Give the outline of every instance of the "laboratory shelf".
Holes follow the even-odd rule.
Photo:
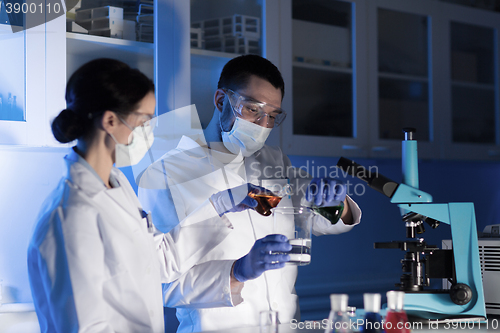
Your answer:
[[[102,57],[116,59],[124,62],[133,68],[137,68],[144,73],[152,80],[154,77],[154,60],[155,48],[153,43],[142,42],[106,37],[66,32],[66,55],[67,79],[77,69],[82,65],[94,59]]]
[[[390,79],[403,80],[407,81],[420,82],[429,82],[428,77],[423,76],[409,75],[393,73],[385,72],[379,72],[379,78]]]
[[[341,73],[351,74],[353,73],[352,68],[346,67],[333,66],[316,64],[312,63],[301,62],[297,61],[293,61],[293,66],[302,68],[311,69]]]
[[[458,87],[469,88],[478,89],[495,91],[495,85],[489,84],[480,83],[463,81],[452,81],[452,86]]]
[[[6,24],[4,24],[0,23],[0,33],[7,33],[12,34],[12,29],[10,25]]]
[[[116,50],[116,52],[128,52],[137,54],[141,54],[152,57],[154,54],[154,43],[149,43],[106,37],[83,34],[67,32],[66,34],[68,53],[72,53],[77,54],[82,52],[87,53],[95,52],[99,53],[105,51],[107,52],[112,50]]]
[[[224,58],[228,60],[237,56],[241,54],[223,52],[207,50],[194,48],[191,48],[191,55],[214,57]]]
[[[32,303],[6,303],[0,305],[0,313],[14,313],[27,312],[31,312],[35,311],[34,304]]]

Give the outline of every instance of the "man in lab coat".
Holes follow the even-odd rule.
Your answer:
[[[334,179],[300,179],[301,172],[293,168],[289,159],[278,147],[272,147],[264,144],[271,130],[284,120],[286,113],[280,108],[284,93],[284,83],[280,72],[271,62],[257,55],[245,55],[230,60],[223,69],[214,98],[215,109],[213,117],[203,134],[195,137],[183,136],[177,147],[163,156],[144,172],[139,185],[139,197],[145,209],[152,211],[156,227],[166,233],[208,198],[216,208],[220,199],[216,193],[248,183],[271,189],[281,188],[288,183],[292,184],[294,191],[293,196],[284,196],[279,206],[297,206],[304,195],[320,207],[333,199],[344,201],[345,208],[340,220],[334,224],[319,215],[313,222],[314,235],[337,234],[349,231],[360,221],[361,213],[359,207],[345,193],[345,185]],[[177,316],[180,322],[178,332],[191,332],[259,325],[259,311],[272,309],[278,311],[280,323],[287,323],[294,318],[299,319],[298,299],[294,288],[298,268],[290,264],[281,269],[266,271],[255,279],[251,267],[242,260],[252,247],[256,240],[273,233],[281,233],[274,225],[272,216],[262,216],[253,209],[240,212],[227,212],[220,217],[233,222],[234,230],[225,240],[205,255],[198,264],[177,280],[164,286],[165,306],[177,307]],[[218,297],[206,297],[211,285],[219,286],[222,282],[231,293],[220,295],[219,301],[207,303],[200,302],[203,298],[214,299]],[[209,261],[224,260],[228,262],[223,275],[211,273]],[[228,276],[225,282],[215,276]]]

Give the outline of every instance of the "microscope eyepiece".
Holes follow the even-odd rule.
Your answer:
[[[403,127],[404,137],[405,135],[405,140],[413,140],[413,135],[416,131],[416,128],[409,127],[405,127],[404,129]]]

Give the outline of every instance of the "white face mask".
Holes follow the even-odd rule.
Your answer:
[[[119,168],[138,164],[142,159],[151,147],[154,141],[153,131],[150,124],[149,125],[143,124],[145,125],[135,127],[130,135],[132,135],[132,141],[128,145],[119,143],[111,133],[110,135],[116,143],[115,148],[115,166]],[[125,124],[130,128],[126,122],[120,119]]]
[[[248,157],[262,148],[272,129],[273,128],[266,128],[238,117],[236,119],[230,132],[226,132],[222,131],[222,138],[224,146],[231,152],[237,155],[240,151],[244,157]]]

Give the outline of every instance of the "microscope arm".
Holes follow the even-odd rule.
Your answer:
[[[378,173],[378,169],[376,167],[374,173],[371,166],[368,170],[363,166],[353,161],[343,157],[341,157],[337,163],[337,167],[341,169],[345,174],[350,176],[355,177],[367,183],[369,187],[370,187],[390,198],[391,198],[398,188],[399,184],[382,175]]]
[[[391,198],[391,203],[407,204],[416,203],[429,203],[433,200],[431,195],[418,189],[412,187],[402,183],[399,185]],[[409,209],[410,211],[413,209]]]
[[[349,175],[357,178],[367,183],[372,188],[390,198],[391,198],[391,203],[421,203],[432,202],[432,196],[429,194],[418,189],[402,183],[398,183],[380,174],[377,168],[372,172],[373,166],[367,169],[363,166],[353,161],[343,157],[341,157],[337,163],[337,167],[344,171],[346,175]]]

